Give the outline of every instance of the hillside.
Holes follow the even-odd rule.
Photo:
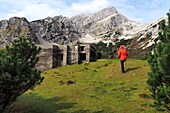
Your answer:
[[[72,65],[65,66],[47,71],[42,74],[45,78],[45,79],[41,85],[36,87],[35,90],[26,92],[25,94],[19,97],[10,110],[11,113],[161,113],[161,112],[156,111],[153,105],[153,101],[150,96],[150,93],[147,88],[146,81],[147,77],[147,73],[149,70],[149,66],[146,60],[135,60],[129,59],[125,65],[127,70],[125,74],[121,74],[120,69],[120,65],[118,60],[100,60],[96,62],[92,62],[88,64]],[[167,112],[162,112],[163,113]]]

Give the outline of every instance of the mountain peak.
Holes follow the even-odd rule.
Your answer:
[[[107,7],[103,9],[100,11],[98,12],[100,12],[113,13],[113,14],[118,13],[118,12],[115,7],[111,6],[109,7]]]
[[[110,7],[105,8],[95,13],[94,12],[94,17],[99,16],[103,18],[104,16],[104,18],[109,16],[112,15],[118,14],[118,12],[114,7],[110,6]]]

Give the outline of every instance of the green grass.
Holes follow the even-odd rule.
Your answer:
[[[100,60],[96,62],[92,62],[88,64],[81,64],[71,65],[65,66],[47,71],[42,74],[45,78],[42,84],[36,87],[33,91],[29,91],[19,97],[17,101],[12,105],[11,109],[9,109],[11,113],[159,113],[161,112],[156,110],[153,104],[153,100],[151,99],[149,90],[148,90],[146,82],[147,78],[147,74],[149,71],[149,66],[146,60],[137,60],[129,59],[125,64],[126,69],[127,67],[127,71],[125,74],[121,74],[120,69],[120,65],[119,61],[114,59],[115,60]]]

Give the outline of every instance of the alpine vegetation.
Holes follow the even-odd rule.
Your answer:
[[[160,30],[158,38],[160,40],[155,49],[153,53],[149,55],[148,59],[149,65],[150,63],[151,72],[149,72],[148,77],[147,83],[149,86],[149,88],[155,101],[155,104],[159,110],[163,108],[166,108],[169,112],[170,110],[170,11],[167,13],[168,17],[168,22],[164,21],[160,22]]]
[[[37,56],[40,51],[40,48],[38,47],[33,43],[27,39],[25,38],[19,38],[15,40],[14,41],[11,46],[6,46],[6,48],[0,51],[0,111],[1,113],[10,105],[15,101],[17,97],[25,92],[29,89],[31,89],[38,84],[42,82],[43,78],[43,77],[40,76],[40,71],[35,68],[35,66],[38,60],[38,56]]]

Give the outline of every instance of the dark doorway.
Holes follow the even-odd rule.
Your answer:
[[[62,66],[63,64],[63,54],[58,54],[57,58],[58,56],[57,63],[58,66]]]
[[[81,63],[85,61],[86,61],[86,53],[81,53],[80,56],[80,61]]]

